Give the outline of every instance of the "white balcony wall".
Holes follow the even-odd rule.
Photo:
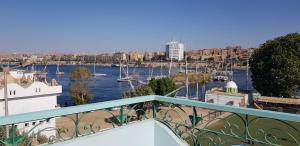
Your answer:
[[[182,140],[177,137],[168,127],[161,123],[152,119],[148,120],[135,122],[128,125],[112,129],[95,134],[87,136],[76,138],[72,140],[67,141],[55,144],[53,146],[81,146],[85,145],[92,146],[188,146],[188,144]]]

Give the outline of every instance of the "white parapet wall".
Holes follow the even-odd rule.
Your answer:
[[[161,123],[152,119],[148,119],[150,120],[139,121],[120,127],[101,132],[87,136],[77,138],[63,142],[52,145],[54,146],[85,146],[83,145],[90,146],[189,146],[186,142],[178,138],[168,127]]]
[[[240,106],[244,104],[245,104],[246,101],[244,100],[248,99],[248,95],[245,94],[244,96],[227,95],[225,94],[218,94],[206,93],[205,98],[205,102],[209,102],[218,104],[227,105]]]

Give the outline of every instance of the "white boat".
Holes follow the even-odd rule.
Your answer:
[[[119,79],[116,80],[119,82],[127,82],[131,79],[127,76],[129,75],[126,73],[126,77],[122,77],[122,66],[120,61],[119,68]],[[127,73],[128,71],[128,65],[127,67]]]
[[[96,73],[96,55],[95,58],[95,62],[94,63],[92,76],[106,76],[108,74],[102,73]]]
[[[219,76],[215,76],[214,79],[216,81],[227,81],[228,80],[228,76],[227,76],[217,75]]]
[[[150,81],[152,79],[159,79],[168,77],[164,75],[161,75],[157,76],[147,77],[147,80]]]
[[[64,72],[60,71],[59,66],[60,66],[59,62],[60,64],[60,58],[59,61],[57,64],[56,76],[57,75],[64,75]]]
[[[108,74],[100,73],[93,73],[92,76],[106,76]]]

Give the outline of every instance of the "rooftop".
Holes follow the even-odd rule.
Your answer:
[[[37,81],[40,82],[44,83],[49,86],[56,86],[58,85],[56,81],[54,79],[49,82],[49,83],[47,82],[45,74],[42,72],[36,72],[24,70],[12,70],[14,71],[10,71],[7,75],[7,83],[14,83],[19,85],[25,88],[30,86],[33,83]],[[0,89],[4,87],[4,75],[2,71],[0,74]]]
[[[262,96],[258,98],[255,98],[256,101],[261,102],[272,103],[287,104],[296,105],[300,105],[300,98],[286,98],[272,97]]]
[[[237,93],[225,92],[223,88],[212,88],[212,89],[207,91],[206,93],[211,94],[223,95],[238,96],[238,97],[245,96],[245,94],[240,92]]]

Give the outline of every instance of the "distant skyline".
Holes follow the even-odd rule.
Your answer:
[[[172,39],[183,42],[187,50],[194,49],[222,47],[230,45],[240,45],[243,47],[257,47],[268,39],[272,39],[279,36],[300,31],[300,0],[231,0],[174,0],[108,0],[104,1],[96,0],[42,0],[29,0],[23,1],[11,0],[11,1],[0,1],[0,52],[33,52],[40,53],[49,52],[72,53],[80,52],[97,53],[109,53],[117,51],[161,51],[165,49],[165,44]]]

